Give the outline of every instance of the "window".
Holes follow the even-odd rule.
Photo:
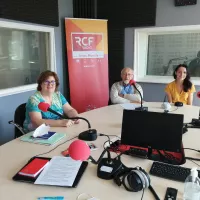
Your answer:
[[[200,26],[183,26],[179,27],[152,28],[146,29],[135,29],[135,39],[134,58],[135,74],[137,81],[144,82],[164,83],[168,83],[173,80],[172,74],[175,68],[178,64],[184,64],[188,65],[188,69],[191,75],[193,83],[196,85],[200,85]]]
[[[35,25],[29,25],[21,23],[16,23],[10,22],[0,21],[0,96],[3,96],[21,92],[28,91],[36,89],[36,81],[39,74],[43,71],[49,69],[55,71],[54,31],[53,28],[44,27]]]

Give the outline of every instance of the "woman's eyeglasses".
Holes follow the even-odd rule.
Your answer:
[[[45,80],[47,81],[44,81],[45,86],[46,85],[51,85],[49,84],[54,85],[56,84],[56,81],[53,80],[51,81]]]

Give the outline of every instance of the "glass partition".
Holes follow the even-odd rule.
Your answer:
[[[28,30],[14,29],[10,28],[0,27],[0,90],[14,87],[27,85],[36,83],[37,78],[41,71],[43,71],[49,68],[48,63],[51,62],[47,59],[51,56],[48,55],[48,50],[49,32],[43,32]]]

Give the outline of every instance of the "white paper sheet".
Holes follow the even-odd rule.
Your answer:
[[[129,110],[133,110],[138,107],[140,107],[140,104],[128,103],[124,103],[126,104],[120,104],[124,109]]]
[[[51,160],[37,179],[34,184],[50,185],[61,186],[72,186],[82,163],[82,161],[76,161],[68,157],[54,156]]]
[[[41,136],[47,134],[48,132],[49,130],[50,132],[50,126],[48,126],[44,124],[40,125],[33,133],[33,137]]]

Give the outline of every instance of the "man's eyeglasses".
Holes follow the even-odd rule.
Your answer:
[[[47,85],[52,84],[50,85],[55,85],[56,83],[57,82],[53,80],[51,81],[46,80],[45,82],[44,80],[44,84]]]
[[[127,76],[125,75],[130,76],[134,74],[131,73],[123,73],[124,76]]]

